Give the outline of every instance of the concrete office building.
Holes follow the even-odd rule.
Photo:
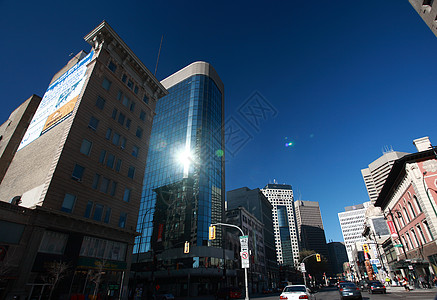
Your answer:
[[[11,254],[23,253],[18,266],[11,270],[11,278],[17,277],[7,286],[6,298],[16,295],[36,298],[49,291],[41,286],[48,272],[47,267],[54,263],[62,262],[69,265],[70,271],[65,279],[59,282],[54,296],[69,298],[69,294],[94,292],[96,284],[89,280],[89,276],[99,275],[100,287],[96,293],[118,297],[119,293],[126,294],[132,250],[141,195],[141,189],[155,105],[159,98],[168,92],[108,24],[104,21],[83,38],[92,48],[88,54],[82,51],[70,60],[53,78],[12,161],[0,187],[0,200],[12,204],[4,203],[9,214],[0,214],[3,228],[8,228],[8,232],[0,230],[0,243],[7,241],[5,248],[16,249],[14,253],[8,251],[5,260]],[[15,240],[10,239],[9,232],[17,232]]]
[[[11,113],[7,121],[0,126],[0,184],[12,160],[31,121],[35,112],[41,101],[41,96],[33,95]]]
[[[365,202],[365,203],[347,207],[345,207],[345,212],[338,213],[339,220],[345,244],[348,257],[350,264],[354,264],[354,257],[352,252],[353,248],[356,243],[364,243],[365,239],[362,235],[364,227],[365,217],[366,210],[370,204],[370,202]]]
[[[227,192],[227,209],[230,210],[235,209],[239,207],[243,207],[263,224],[263,231],[265,251],[266,266],[268,285],[271,288],[276,287],[276,283],[278,282],[279,274],[278,264],[276,258],[273,219],[272,213],[273,207],[265,195],[264,195],[259,188],[251,190],[246,187],[233,190]]]
[[[380,192],[384,185],[385,181],[388,176],[391,169],[395,161],[400,158],[408,154],[403,152],[397,152],[392,150],[386,152],[380,157],[376,160],[369,164],[368,168],[362,169],[361,171],[370,200],[373,204],[375,202]]]
[[[343,269],[343,264],[348,261],[348,257],[344,243],[340,242],[331,242],[327,244],[327,246],[329,255],[329,259],[332,271],[334,275],[342,274],[344,270]]]
[[[436,23],[437,17],[437,3],[433,0],[409,0],[410,3],[419,15],[428,26],[434,34],[435,35],[437,36],[437,21]]]
[[[223,283],[224,252],[222,246],[222,228],[218,226],[215,240],[208,241],[208,229],[211,223],[222,222],[224,215],[225,180],[224,167],[224,85],[213,67],[205,62],[195,62],[163,80],[162,84],[170,92],[157,105],[150,143],[148,160],[143,182],[142,197],[137,228],[140,235],[137,239],[134,251],[136,265],[140,279],[134,289],[150,287],[153,282],[178,296],[194,296],[207,294],[218,289]],[[190,242],[190,253],[183,253],[185,242]],[[235,276],[230,270],[226,275]]]
[[[298,232],[295,213],[293,194],[291,185],[273,183],[275,184],[268,184],[261,190],[273,207],[272,212],[277,260],[279,264],[290,265],[297,268],[299,257],[299,245]]]
[[[312,250],[323,255],[324,257],[328,259],[328,253],[323,223],[319,205],[319,203],[314,201],[305,201],[299,200],[294,202],[296,215],[296,218],[301,249]]]

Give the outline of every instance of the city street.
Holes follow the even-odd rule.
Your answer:
[[[406,292],[400,289],[397,289],[386,294],[370,294],[367,292],[362,292],[363,300],[378,300],[401,299],[413,299],[430,300],[434,300],[437,293],[437,289],[433,288],[435,289],[429,290],[419,290],[408,292]],[[317,300],[339,300],[340,298],[337,288],[326,288],[321,290],[315,294]],[[260,300],[260,299],[271,300],[279,300],[279,294],[273,294],[257,297],[251,297],[251,299],[255,299]]]

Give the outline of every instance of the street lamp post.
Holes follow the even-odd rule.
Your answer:
[[[313,256],[318,255],[316,254],[312,254],[308,256],[307,256],[303,259],[302,259],[301,263],[304,263],[305,260]],[[302,272],[303,274],[304,282],[305,287],[306,285],[306,278],[305,273],[307,272]]]
[[[248,285],[248,277],[247,268],[244,268],[245,272],[245,300],[249,300]],[[223,223],[214,223],[216,224],[212,224],[209,226],[214,226],[218,225],[230,227],[238,229],[241,233],[242,236],[244,236],[244,234],[243,230],[239,227],[235,225],[231,224]]]

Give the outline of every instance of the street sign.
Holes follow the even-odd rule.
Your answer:
[[[301,263],[300,267],[301,265],[301,272],[305,273],[306,271],[305,267],[305,263]]]
[[[394,247],[397,247],[401,248],[402,246],[402,244],[394,244]]]
[[[247,250],[245,251],[241,251],[240,255],[242,260],[242,268],[249,268],[249,254]]]
[[[246,235],[244,236],[240,236],[240,241],[241,251],[248,251],[248,236]]]
[[[413,266],[413,265],[408,265],[408,267],[411,271],[412,270],[414,269]]]

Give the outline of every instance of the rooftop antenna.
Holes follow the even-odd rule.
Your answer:
[[[161,49],[163,40],[163,34],[161,37],[160,47],[159,48],[157,60],[155,70],[154,75],[156,78],[156,74],[159,61]]]

